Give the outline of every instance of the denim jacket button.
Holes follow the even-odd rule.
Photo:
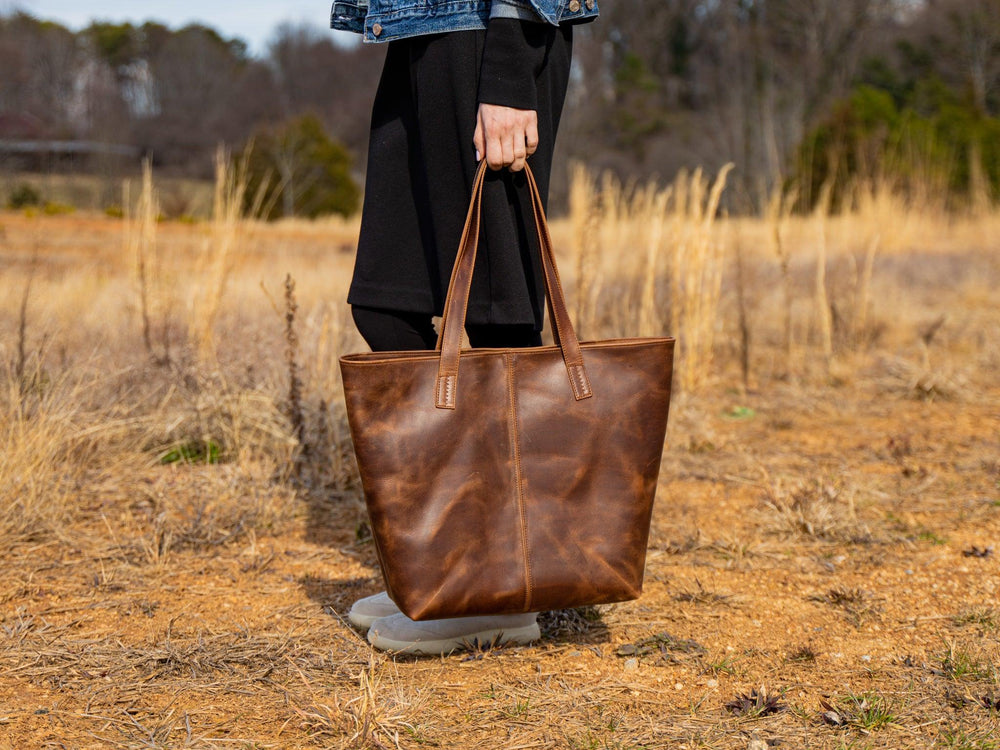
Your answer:
[[[575,13],[579,11],[581,7],[581,3],[577,0],[571,0],[568,7],[571,12]]]
[[[375,37],[379,36],[382,32],[382,26],[376,22],[372,27],[372,32]]]
[[[586,0],[585,5],[588,11],[589,10],[593,10],[595,4],[594,0]]]

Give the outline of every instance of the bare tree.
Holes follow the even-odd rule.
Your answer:
[[[370,108],[381,69],[384,46],[374,50],[372,45],[343,46],[333,41],[330,35],[310,26],[285,24],[278,27],[269,45],[268,60],[274,72],[283,114],[286,119],[310,112],[318,114],[331,132],[356,153],[363,152],[367,145]]]
[[[997,111],[997,103],[993,98],[1000,90],[1000,0],[936,0],[928,4],[924,20],[930,40],[946,52],[942,57],[943,67],[959,82],[968,85],[975,106],[981,112]]]

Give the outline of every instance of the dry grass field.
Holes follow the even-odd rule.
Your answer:
[[[629,188],[577,174],[570,217],[554,222],[554,236],[583,338],[668,332],[678,336],[681,354],[641,600],[625,604],[544,615],[541,643],[433,658],[398,658],[373,652],[342,618],[353,599],[377,591],[380,583],[340,403],[337,355],[361,347],[344,303],[357,225],[341,222],[257,224],[239,218],[232,184],[220,186],[214,219],[199,224],[156,222],[155,194],[133,185],[133,217],[0,215],[0,748],[752,748],[1000,748],[1000,212],[948,217],[928,202],[902,201],[883,189],[858,190],[855,205],[840,215],[793,216],[779,200],[759,219],[727,219],[713,208],[723,183],[693,175],[667,188]]]

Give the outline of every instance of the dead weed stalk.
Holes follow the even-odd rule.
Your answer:
[[[172,363],[169,318],[172,300],[157,242],[157,224],[160,210],[158,196],[154,186],[151,160],[147,158],[143,160],[140,192],[134,208],[129,195],[130,184],[126,180],[123,190],[123,203],[125,207],[124,242],[127,255],[133,259],[138,287],[142,340],[150,360],[159,366]],[[158,324],[160,331],[158,344],[154,342],[154,327]]]
[[[765,506],[770,512],[767,523],[772,529],[779,533],[835,542],[870,543],[876,539],[869,526],[858,518],[854,491],[823,480],[814,480],[807,482],[802,482],[790,488],[786,487],[778,480],[766,490]]]

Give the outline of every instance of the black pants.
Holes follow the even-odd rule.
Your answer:
[[[394,320],[371,323],[370,314],[362,313],[362,333],[375,349],[390,341],[426,346],[435,339],[429,318],[441,313],[467,210],[476,166],[473,136],[477,118],[479,69],[485,41],[484,31],[460,31],[390,41],[373,109],[365,194],[358,250],[348,301],[355,307],[395,311]],[[542,330],[545,303],[542,271],[525,176],[504,170],[489,173],[484,187],[482,228],[466,322],[473,342],[528,339],[524,325],[536,332]],[[531,23],[532,43],[545,53],[535,76],[540,144],[529,160],[543,197],[547,195],[554,143],[569,77],[573,27]],[[503,326],[513,333],[480,334],[483,325]]]

